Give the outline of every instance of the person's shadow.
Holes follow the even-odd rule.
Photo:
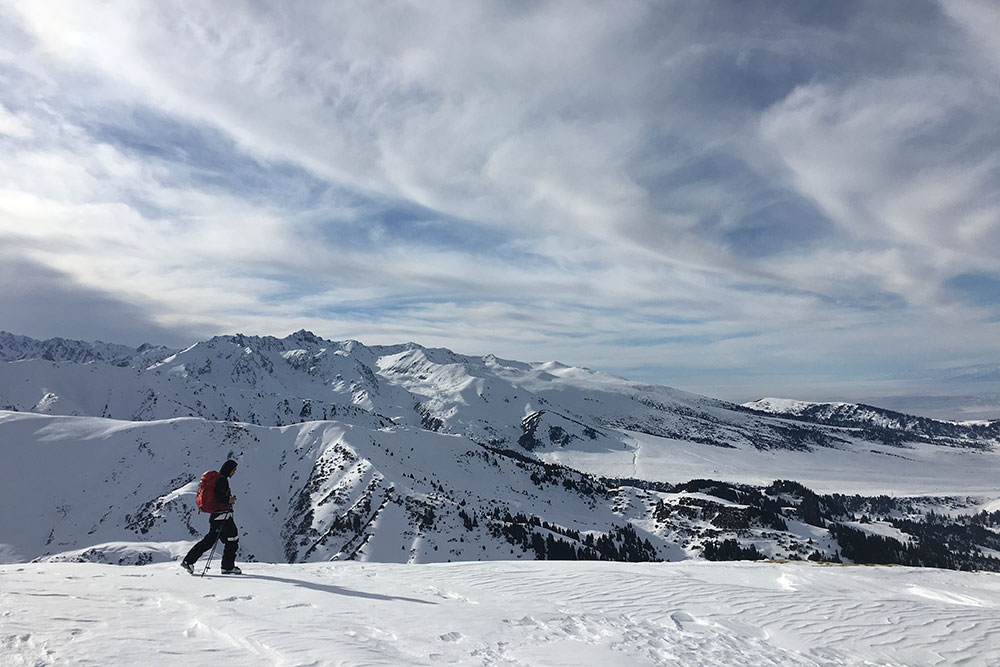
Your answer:
[[[384,601],[401,601],[432,605],[437,603],[415,598],[392,596],[353,590],[339,586],[322,584],[313,582],[261,574],[244,574],[240,578],[254,578],[295,585],[309,589],[339,595],[356,597]]]

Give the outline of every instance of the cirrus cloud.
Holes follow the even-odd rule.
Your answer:
[[[468,351],[582,363],[734,399],[752,398],[774,386],[797,388],[804,399],[865,397],[875,381],[914,366],[936,368],[994,362],[1000,305],[986,294],[1000,277],[1000,206],[996,118],[1000,61],[988,27],[1000,19],[988,2],[846,3],[807,7],[795,2],[584,4],[554,1],[528,5],[388,2],[375,5],[63,3],[41,1],[0,9],[0,237],[9,256],[64,277],[68,285],[137,303],[163,331],[283,333],[305,326],[327,336],[386,343],[406,339]],[[48,321],[30,330],[72,337]]]

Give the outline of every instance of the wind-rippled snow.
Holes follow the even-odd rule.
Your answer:
[[[293,565],[245,564],[243,577],[221,577],[216,565],[206,578],[188,576],[175,563],[133,567],[62,563],[0,565],[0,662],[4,665],[88,664],[99,665],[358,665],[651,666],[680,665],[1000,665],[1000,575],[892,567],[834,567],[803,563],[706,563],[484,562],[424,565],[342,563]]]

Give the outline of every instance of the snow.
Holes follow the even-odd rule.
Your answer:
[[[174,563],[129,567],[71,563],[0,565],[0,646],[4,665],[90,664],[197,665],[406,665],[612,666],[719,665],[994,665],[999,663],[1000,575],[888,567],[834,567],[803,563],[683,563],[505,562],[417,565],[342,563],[295,565],[246,564],[243,577],[221,577],[214,566],[205,578],[188,576]]]
[[[996,481],[1000,471],[1000,452],[995,450],[977,451],[941,447],[925,443],[910,443],[906,449],[871,443],[859,449],[818,448],[807,452],[724,448],[634,432],[625,432],[625,446],[618,450],[589,451],[579,448],[554,449],[538,453],[540,458],[594,474],[616,477],[630,477],[675,483],[700,478],[751,484],[765,485],[776,479],[795,480],[820,493],[855,493],[865,495],[917,496],[954,496],[977,495],[997,497]]]
[[[752,402],[744,403],[743,406],[760,411],[781,414],[790,414],[795,415],[800,414],[807,409],[815,406],[828,404],[791,399],[770,397],[765,397]],[[828,405],[838,406],[847,405],[846,403],[831,403]]]
[[[856,451],[866,459],[870,444],[883,441],[863,429],[888,429],[900,444],[921,440],[963,449],[988,449],[1000,444],[1000,430],[984,424],[977,427],[920,420],[873,408],[843,404],[816,404],[786,399],[761,399],[758,410],[770,405],[771,415],[750,412],[735,405],[665,387],[654,386],[556,362],[528,363],[501,359],[494,356],[474,357],[413,344],[368,347],[352,341],[326,341],[302,331],[282,339],[237,335],[200,342],[174,354],[162,347],[139,352],[66,341],[43,342],[0,334],[8,349],[0,357],[17,363],[0,363],[0,409],[135,420],[193,417],[276,426],[317,419],[335,419],[377,430],[391,425],[462,435],[473,442],[540,450],[566,449],[592,453],[628,447],[621,428],[677,439],[707,450],[719,446],[743,450],[804,450],[828,447]],[[537,432],[527,433],[523,420],[534,413]],[[850,467],[867,468],[866,461],[856,460]],[[34,358],[43,351],[56,361]]]
[[[891,538],[903,544],[907,544],[911,542],[911,537],[889,523],[877,521],[873,522],[845,521],[842,525],[874,535]]]
[[[704,517],[653,520],[655,502],[733,504],[702,493],[669,493],[609,482],[605,496],[574,490],[575,472],[543,470],[530,456],[602,476],[678,483],[697,478],[765,485],[776,479],[796,480],[818,492],[922,496],[915,509],[943,514],[1000,508],[998,436],[982,431],[932,438],[908,437],[908,425],[867,409],[852,423],[890,426],[905,437],[891,445],[844,425],[817,425],[781,417],[819,404],[765,398],[778,416],[756,415],[719,401],[560,364],[469,357],[416,345],[368,347],[354,341],[330,342],[300,331],[285,339],[219,337],[174,354],[160,347],[137,356],[113,346],[49,345],[17,338],[17,359],[0,367],[0,505],[0,624],[0,665],[79,664],[234,664],[401,665],[851,665],[1000,664],[1000,581],[995,574],[784,563],[668,563],[542,562],[489,530],[487,512],[522,512],[591,537],[628,523],[654,542],[658,557],[674,560],[699,556],[701,540],[720,531]],[[245,577],[190,578],[175,562],[206,529],[192,504],[197,477],[231,456],[242,462],[235,484]],[[787,534],[756,529],[744,537],[768,555],[792,554],[797,543],[832,554],[838,547],[826,530],[789,519]],[[861,529],[901,539],[899,530],[873,516]],[[524,461],[492,452],[479,443],[523,452]],[[60,350],[55,362],[30,357],[34,349]],[[476,528],[465,528],[460,511],[480,517]],[[101,563],[149,563],[138,568]]]
[[[991,512],[1000,511],[1000,499],[996,499],[989,502],[984,505],[981,509],[981,511]]]
[[[719,534],[710,514],[684,512],[666,519],[653,516],[657,500],[672,505],[697,500],[721,507],[732,503],[714,496],[644,491],[636,487],[609,485],[605,494],[589,495],[564,484],[578,473],[548,478],[549,471],[491,453],[458,435],[395,427],[376,431],[352,424],[324,420],[275,428],[186,418],[140,422],[0,411],[0,504],[31,507],[29,521],[23,512],[0,512],[0,562],[24,562],[40,558],[126,564],[168,561],[186,552],[186,541],[205,533],[205,520],[194,508],[195,483],[202,473],[234,455],[242,462],[235,484],[242,553],[247,559],[267,562],[349,560],[406,563],[507,559],[536,557],[494,531],[498,526],[482,519],[492,513],[525,513],[552,524],[595,538],[629,523],[652,542],[656,557],[671,560],[699,557],[703,541]],[[823,448],[808,452],[723,448],[620,431],[626,442],[619,450],[603,444],[591,449],[561,448],[540,452],[541,457],[602,475],[680,482],[701,478],[766,485],[776,479],[795,479],[820,492],[919,495],[914,515],[970,513],[996,506],[1000,456],[995,452],[915,444],[911,449],[887,448],[881,453]],[[762,527],[740,537],[768,556],[833,554],[840,548],[826,532],[791,521],[783,535]],[[467,527],[460,513],[479,517],[479,527]]]

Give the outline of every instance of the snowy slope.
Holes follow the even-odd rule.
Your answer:
[[[641,492],[637,489],[618,490],[582,474],[496,454],[461,437],[399,428],[375,431],[339,422],[316,422],[280,428],[237,425],[191,418],[149,422],[124,422],[105,419],[0,413],[0,502],[4,507],[25,506],[25,511],[0,513],[0,557],[8,561],[29,560],[40,556],[127,563],[155,561],[178,557],[204,529],[206,522],[193,506],[198,475],[232,456],[241,462],[239,477],[232,480],[241,528],[241,559],[272,561],[328,560],[332,558],[408,562],[536,557],[506,533],[527,531],[509,516],[523,513],[566,527],[593,532],[594,539],[628,525],[630,518],[649,517],[645,505],[629,514],[621,510]],[[669,542],[659,539],[656,555],[682,557]],[[544,539],[552,532],[538,525],[537,532]]]
[[[376,430],[391,427],[460,435],[475,443],[518,451],[599,475],[676,482],[697,477],[764,483],[780,477],[803,480],[823,491],[904,494],[991,493],[995,450],[1000,438],[1000,423],[961,425],[903,415],[871,407],[768,399],[742,406],[555,363],[524,363],[488,356],[472,357],[413,344],[367,347],[356,341],[332,342],[302,330],[283,339],[239,335],[213,338],[150,362],[150,348],[118,366],[104,362],[108,345],[55,340],[42,342],[0,335],[10,362],[0,364],[0,409],[133,420],[191,417],[274,426],[328,419]],[[49,360],[25,357],[55,350],[70,350]],[[91,359],[80,364],[66,359]]]
[[[673,563],[669,564],[496,562],[406,566],[379,564],[252,565],[243,577],[191,577],[172,564],[125,568],[88,564],[0,565],[0,648],[3,665],[81,664],[218,665],[221,658],[233,665],[478,665],[603,667],[726,666],[997,665],[1000,661],[1000,576],[993,574],[902,568],[833,567],[802,564]]]
[[[1000,451],[993,449],[977,451],[916,441],[903,447],[876,442],[854,442],[854,446],[794,451],[716,448],[689,441],[663,438],[636,432],[625,432],[622,448],[597,452],[568,448],[550,448],[539,453],[540,459],[602,476],[653,480],[674,483],[697,478],[706,478],[731,482],[764,485],[776,479],[794,479],[819,492],[900,496],[942,496],[975,495],[1000,498],[997,480],[1000,475]]]
[[[585,557],[624,560],[676,560],[700,556],[730,540],[759,556],[851,560],[829,524],[858,525],[875,535],[894,534],[900,521],[920,521],[929,510],[949,518],[960,535],[947,538],[923,525],[902,542],[932,549],[957,540],[970,549],[959,560],[897,552],[891,561],[1000,569],[999,517],[969,518],[1000,501],[994,485],[1000,466],[992,432],[953,424],[940,436],[906,427],[782,416],[553,362],[531,363],[463,355],[413,344],[367,347],[356,341],[332,342],[302,330],[283,339],[237,335],[213,338],[177,351],[0,336],[0,417],[0,502],[28,510],[0,513],[0,561],[59,559],[138,563],[176,559],[205,528],[192,503],[197,476],[233,456],[242,462],[237,489],[243,560],[299,562],[337,559],[394,562]],[[894,501],[820,499],[821,516],[801,509],[812,491],[787,494],[778,479],[798,480],[817,492],[899,496]],[[686,484],[695,477],[721,480],[728,485]]]
[[[412,344],[369,347],[355,341],[333,342],[302,330],[283,339],[237,335],[212,338],[175,353],[150,347],[127,359],[97,343],[88,355],[85,342],[37,342],[5,336],[0,362],[0,409],[136,420],[194,417],[277,426],[319,419],[337,419],[376,429],[392,424],[463,435],[478,443],[536,451],[563,449],[597,452],[620,449],[629,442],[622,430],[723,448],[808,451],[818,448],[866,448],[870,442],[900,445],[917,440],[967,448],[991,448],[1000,442],[1000,429],[914,419],[907,422],[882,417],[876,424],[847,417],[804,420],[802,414],[782,412],[782,419],[751,409],[665,387],[649,385],[555,362],[527,363],[500,359],[494,356],[474,357]],[[50,354],[51,350],[72,350],[61,356]],[[30,358],[31,350],[43,356]]]
[[[753,551],[754,557],[854,559],[848,545],[831,532],[831,523],[850,525],[865,515],[876,518],[873,530],[889,528],[893,520],[922,522],[929,510],[951,518],[950,543],[968,545],[968,557],[941,560],[942,537],[923,532],[923,524],[907,529],[923,535],[925,556],[894,555],[889,561],[1000,570],[1000,517],[985,517],[982,530],[968,520],[997,501],[997,493],[958,493],[936,498],[844,500],[823,496],[822,522],[802,510],[808,494],[781,486],[758,488],[711,483],[657,484],[605,478],[546,463],[514,451],[491,450],[464,437],[398,426],[375,430],[345,422],[319,421],[276,428],[188,418],[143,422],[0,411],[0,505],[25,509],[0,513],[0,561],[61,560],[138,564],[178,559],[205,530],[205,519],[193,505],[198,476],[228,458],[240,460],[240,470],[232,482],[241,534],[241,561],[291,562],[341,560],[417,563],[465,560],[599,558],[618,560],[678,560],[700,556],[729,539]],[[940,479],[959,488],[964,468],[938,465]],[[981,470],[998,471],[996,454],[964,451],[965,456],[979,456]]]
[[[743,407],[759,412],[791,417],[815,423],[857,428],[867,431],[884,432],[890,440],[901,441],[917,440],[974,446],[976,441],[983,443],[995,442],[1000,434],[1000,420],[969,422],[949,422],[905,414],[869,405],[842,403],[820,403],[774,398],[764,398],[753,402],[745,403]]]

